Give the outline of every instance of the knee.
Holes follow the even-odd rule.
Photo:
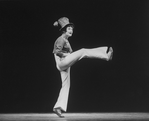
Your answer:
[[[88,54],[86,53],[88,53],[87,50],[88,49],[82,48],[81,50],[80,48],[81,58],[83,58],[87,57]]]
[[[87,49],[83,48],[79,50],[81,51],[81,53],[83,54],[87,51],[85,50]]]

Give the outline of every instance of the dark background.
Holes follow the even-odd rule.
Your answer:
[[[75,25],[74,33],[70,40],[70,42],[74,51],[83,48],[91,48],[101,46],[112,46],[114,50],[114,56],[112,61],[108,62],[103,60],[91,59],[83,59],[75,64],[71,69],[71,83],[70,96],[68,106],[68,112],[149,112],[149,56],[149,47],[148,49],[149,41],[149,0],[67,0],[20,0],[16,1],[12,0],[6,0],[4,1],[0,1],[0,113],[47,113],[52,112],[52,109],[57,99],[61,85],[60,75],[55,66],[55,61],[52,52],[54,42],[60,34],[59,31],[59,27],[54,27],[53,24],[58,18],[65,16],[69,18]]]

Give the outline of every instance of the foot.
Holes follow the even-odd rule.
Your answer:
[[[64,116],[62,116],[61,109],[59,108],[54,108],[53,110],[55,114],[57,114],[60,118],[64,118]]]
[[[108,57],[109,57],[107,61],[112,60],[113,54],[113,48],[111,47],[109,48]]]

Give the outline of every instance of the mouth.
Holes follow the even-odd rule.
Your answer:
[[[68,32],[68,34],[67,32],[68,36],[72,36],[73,32]]]

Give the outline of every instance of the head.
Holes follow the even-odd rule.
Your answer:
[[[63,17],[59,19],[57,20],[59,21],[54,22],[54,24],[52,25],[56,26],[60,25],[61,27],[60,32],[61,30],[62,34],[64,34],[68,37],[72,36],[73,32],[74,24],[69,22],[69,19],[67,17]]]
[[[61,29],[62,34],[64,34],[68,37],[71,37],[73,33],[74,26],[70,25],[67,26]]]

